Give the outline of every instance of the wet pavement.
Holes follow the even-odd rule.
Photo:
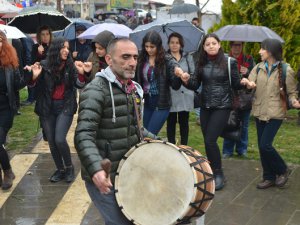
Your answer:
[[[22,154],[14,155],[11,160],[13,169],[16,174],[16,179],[11,190],[5,192],[0,189],[0,225],[104,225],[103,221],[88,196],[80,176],[80,163],[74,149],[73,141],[74,125],[69,132],[68,138],[72,151],[72,157],[77,177],[73,183],[69,184],[63,182],[51,183],[48,179],[55,169],[53,161],[48,149],[47,143],[41,140],[33,148],[24,150]],[[261,168],[259,162],[249,160],[225,159],[223,164],[225,175],[227,179],[226,185],[224,189],[217,192],[212,204],[205,217],[205,225],[300,225],[300,167],[297,165],[289,165],[293,170],[288,184],[285,189],[281,189],[274,187],[264,190],[260,190],[256,189],[256,184],[260,181],[261,175]]]

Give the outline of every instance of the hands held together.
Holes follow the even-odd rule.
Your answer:
[[[250,82],[247,78],[243,78],[243,80],[242,78],[240,82],[242,86],[243,85],[247,86],[248,89],[252,89],[256,88],[256,86],[255,82],[251,81]]]
[[[187,84],[188,80],[190,79],[190,75],[186,72],[185,72],[179,67],[175,67],[175,75],[180,78],[181,78],[182,82],[186,84]]]
[[[89,73],[92,69],[92,62],[87,62],[75,61],[74,64],[76,68],[77,69],[79,74]]]

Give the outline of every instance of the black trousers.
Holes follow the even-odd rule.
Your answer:
[[[185,111],[180,111],[182,112],[170,112],[167,121],[167,133],[168,141],[174,144],[175,144],[176,140],[175,141],[176,131],[176,123],[179,122],[180,133],[181,139],[181,143],[182,145],[186,145],[188,144],[189,126],[189,112]]]
[[[213,171],[217,170],[222,169],[221,156],[219,147],[217,143],[217,139],[222,133],[229,117],[230,111],[230,109],[205,109],[201,108],[200,120],[201,122],[201,129],[203,134],[205,145],[205,149],[207,157],[210,162],[211,167]]]
[[[0,127],[0,168],[1,166],[3,170],[7,170],[11,168],[10,162],[9,161],[9,157],[7,152],[4,147],[4,145],[9,128]]]

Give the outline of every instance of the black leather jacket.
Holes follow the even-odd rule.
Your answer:
[[[202,74],[196,71],[194,76],[192,76],[187,85],[187,87],[193,90],[197,90],[200,85],[202,84],[201,100],[200,105],[201,108],[210,109],[227,109],[232,108],[233,97],[232,94],[232,89],[237,90],[241,89],[243,87],[240,83],[240,79],[238,71],[237,61],[231,57],[230,63],[231,71],[231,88],[228,72],[228,67],[225,69],[221,68],[220,65],[216,64],[215,61],[210,61],[204,66]],[[227,57],[226,59],[226,65],[227,63]]]
[[[26,86],[26,81],[23,76],[20,75],[19,69],[5,68],[6,83],[7,89],[7,97],[8,95],[10,109],[14,112],[18,111],[17,110],[16,101],[16,91],[21,89]],[[29,80],[32,77],[28,77]]]
[[[42,72],[37,79],[36,84],[37,89],[35,109],[35,113],[40,116],[47,116],[51,113],[52,99],[52,94],[55,88],[55,82],[51,73],[51,69],[47,67],[46,60],[41,61],[42,68]],[[77,109],[77,103],[76,99],[77,95],[77,88],[81,88],[85,85],[79,81],[77,71],[73,63],[65,65],[64,76],[65,87],[64,98],[64,103],[63,112],[67,115],[72,115],[76,113]]]

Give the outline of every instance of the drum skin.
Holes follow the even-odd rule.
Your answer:
[[[125,216],[135,224],[140,225],[164,225],[179,224],[183,222],[191,221],[196,218],[203,215],[210,205],[213,197],[215,187],[211,169],[205,158],[188,146],[182,146],[178,147],[170,143],[152,140],[154,141],[143,142],[129,150],[119,165],[115,181],[116,197],[118,204]]]

